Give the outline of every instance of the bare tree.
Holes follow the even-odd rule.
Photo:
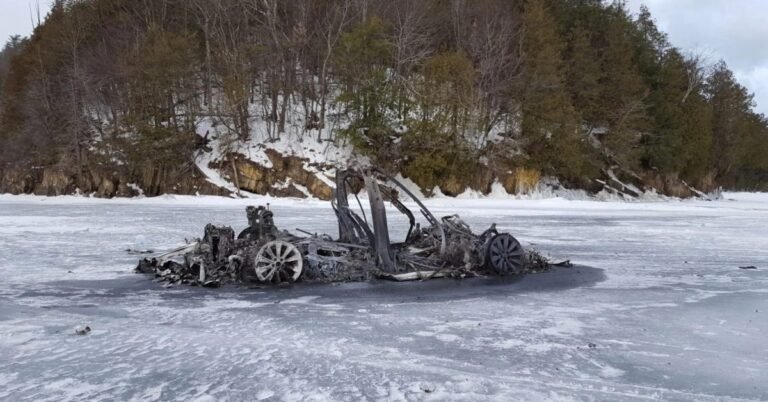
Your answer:
[[[687,76],[687,85],[685,93],[680,102],[684,104],[692,92],[699,90],[702,86],[706,77],[704,63],[704,57],[700,52],[695,54],[691,54],[686,57],[684,62]]]
[[[398,89],[401,93],[398,99],[403,99],[408,95],[412,96],[416,95],[417,90],[412,84],[411,76],[434,52],[434,42],[436,31],[434,20],[429,15],[429,9],[424,2],[414,2],[406,0],[392,2],[391,9],[393,54],[394,71]],[[399,112],[402,116],[405,111],[402,104],[399,108]]]
[[[493,128],[509,113],[514,113],[514,107],[510,104],[519,75],[522,62],[522,52],[521,48],[523,37],[522,24],[514,6],[504,1],[486,1],[481,4],[473,3],[472,8],[464,9],[459,8],[466,4],[461,0],[455,0],[455,8],[452,17],[456,20],[453,24],[457,30],[457,41],[460,48],[465,49],[473,61],[477,76],[476,83],[479,108],[478,112],[479,146],[483,146]]]
[[[304,1],[286,2],[275,0],[261,0],[250,3],[249,10],[255,23],[256,33],[260,44],[272,58],[271,62],[265,65],[267,79],[266,86],[271,107],[268,116],[268,120],[276,124],[274,137],[285,131],[288,109],[296,84],[299,59],[299,53],[307,39],[307,22],[304,17],[307,13],[307,6]]]
[[[215,44],[221,88],[226,110],[223,116],[231,116],[234,124],[234,129],[241,140],[247,140],[250,136],[250,112],[249,108],[251,75],[253,68],[253,46],[248,39],[249,22],[246,14],[242,12],[242,5],[240,0],[219,0],[210,3],[217,16],[209,21],[211,25],[211,37]]]
[[[211,103],[213,74],[212,67],[212,28],[216,25],[219,17],[220,3],[210,0],[191,0],[191,5],[194,11],[194,15],[203,33],[203,38],[205,55],[204,94],[204,103],[207,107]]]
[[[67,119],[71,140],[75,155],[77,184],[78,188],[84,184],[83,176],[84,172],[84,157],[82,132],[84,128],[82,124],[83,112],[83,106],[81,98],[81,84],[83,81],[80,54],[80,48],[84,39],[85,33],[80,18],[79,14],[73,13],[67,25],[62,38],[63,45],[68,49],[70,61],[68,81],[69,90],[68,92],[69,114]]]
[[[342,0],[333,4],[325,10],[325,11],[318,27],[320,36],[323,42],[323,47],[322,60],[319,79],[320,85],[320,102],[319,125],[318,140],[321,140],[322,131],[326,126],[326,117],[329,92],[329,71],[332,57],[335,49],[345,29],[350,23],[353,17],[352,0]]]

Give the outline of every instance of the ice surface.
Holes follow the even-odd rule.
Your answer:
[[[459,212],[478,232],[493,222],[546,254],[568,258],[578,265],[514,281],[485,279],[399,283],[382,282],[329,285],[300,285],[285,289],[235,289],[166,288],[132,272],[138,257],[125,249],[167,249],[199,235],[207,222],[245,227],[244,205],[270,201],[279,228],[335,233],[336,225],[330,206],[325,202],[276,199],[239,200],[213,197],[167,197],[120,200],[62,197],[0,196],[0,400],[500,400],[768,400],[768,195],[725,194],[725,200],[627,203],[551,200],[484,200],[439,198],[426,202],[437,215]],[[93,331],[78,337],[72,329],[85,324]],[[395,221],[395,233],[405,229]],[[738,269],[752,264],[757,270]]]

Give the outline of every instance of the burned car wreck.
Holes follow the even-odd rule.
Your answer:
[[[480,234],[474,234],[468,225],[455,215],[436,218],[417,197],[400,182],[376,168],[351,168],[337,173],[334,197],[331,203],[338,222],[339,235],[337,240],[326,234],[314,234],[298,229],[303,237],[275,227],[272,211],[266,206],[247,206],[248,227],[237,235],[231,227],[208,224],[201,239],[158,256],[141,260],[136,268],[137,272],[153,274],[160,280],[173,284],[185,284],[215,287],[230,283],[241,284],[279,284],[299,281],[314,282],[356,281],[380,278],[402,281],[444,277],[461,278],[476,276],[516,276],[547,267],[546,261],[534,252],[527,252],[511,234],[498,232],[495,224]],[[409,227],[404,242],[391,242],[385,205],[387,200],[407,219]],[[397,198],[401,191],[415,202],[427,223],[422,227],[412,212]],[[370,206],[369,217],[356,193],[365,188]],[[354,196],[360,213],[354,211],[349,204],[350,195]]]

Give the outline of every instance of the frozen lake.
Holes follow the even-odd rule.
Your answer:
[[[492,223],[546,254],[569,259],[577,265],[514,281],[483,279],[398,283],[382,282],[329,285],[304,285],[272,290],[167,288],[131,271],[140,257],[126,253],[127,248],[168,249],[201,234],[206,222],[233,225],[238,232],[246,225],[244,206],[255,201],[184,197],[132,200],[0,196],[0,400],[345,400],[697,400],[768,400],[768,195],[726,194],[726,200],[714,202],[617,203],[553,200],[432,200],[427,203],[437,216],[458,212],[478,233]],[[336,233],[336,223],[329,205],[318,201],[271,200],[277,226],[283,229]],[[73,334],[77,325],[89,325],[93,330],[87,337]]]

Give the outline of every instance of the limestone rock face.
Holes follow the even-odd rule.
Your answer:
[[[459,195],[465,191],[467,187],[467,183],[460,180],[455,176],[451,175],[440,187],[441,192],[446,195],[453,196]]]
[[[528,194],[534,191],[541,178],[541,172],[535,169],[519,168],[515,168],[515,169],[502,175],[500,179],[502,185],[509,194]]]
[[[26,170],[11,168],[7,168],[0,170],[0,193],[23,194],[33,193],[35,185],[42,177],[41,173],[38,169]]]
[[[233,153],[232,160],[227,159],[214,166],[233,183],[238,183],[240,189],[254,193],[267,195],[306,198],[306,192],[315,197],[324,200],[332,199],[333,190],[327,183],[317,177],[318,173],[310,170],[324,171],[331,167],[318,166],[313,169],[307,169],[307,160],[292,155],[286,156],[269,148],[266,153],[273,167],[267,167],[252,161],[243,155]],[[232,169],[233,164],[238,175],[234,176]]]
[[[54,196],[66,194],[71,192],[74,190],[72,177],[62,169],[53,167],[55,168],[47,168],[43,169],[41,181],[35,186],[34,193],[39,195]]]
[[[84,168],[79,185],[78,176],[74,171],[57,166],[27,169],[19,168],[5,168],[0,170],[0,193],[23,194],[33,194],[51,196],[73,194],[78,190],[85,194],[93,194],[98,197],[109,198],[117,196],[126,197],[141,195],[153,196],[167,193],[180,194],[196,194],[227,195],[228,191],[208,182],[203,174],[193,167],[175,168],[145,166],[129,170],[122,167],[96,165]]]
[[[214,184],[191,162],[178,166],[160,165],[124,166],[94,159],[88,162],[79,176],[66,161],[53,166],[24,168],[18,167],[0,166],[0,193],[33,194],[52,196],[79,192],[105,198],[145,195],[180,194],[230,195],[230,190]],[[312,163],[308,159],[292,155],[285,155],[274,149],[266,149],[269,164],[261,164],[235,152],[225,159],[212,162],[209,167],[216,170],[227,181],[242,190],[257,194],[285,197],[305,198],[309,196],[328,201],[333,197],[334,166]],[[634,188],[640,191],[654,189],[659,193],[682,198],[700,195],[699,190],[710,192],[716,188],[714,177],[705,177],[697,183],[687,183],[675,175],[663,175],[651,170],[637,174],[617,168],[605,174],[601,180],[570,184],[594,193],[608,186],[608,190],[619,191],[630,196],[640,196]],[[530,194],[536,189],[543,175],[539,170],[520,167],[506,167],[502,169],[475,169],[472,175],[450,175],[438,186],[442,194],[456,196],[470,189],[486,195],[491,192],[492,183],[499,181],[508,194]],[[429,196],[433,189],[426,188],[421,191]]]
[[[490,194],[491,186],[495,178],[493,171],[489,169],[480,169],[473,173],[472,175],[460,178],[454,175],[449,176],[439,187],[442,193],[449,196],[456,196],[468,190],[474,190],[479,192],[484,195]]]
[[[663,175],[653,172],[647,172],[642,176],[642,180],[645,186],[656,189],[660,193],[670,196],[683,198],[690,197],[694,195],[689,186],[685,185],[681,179],[675,175]]]

